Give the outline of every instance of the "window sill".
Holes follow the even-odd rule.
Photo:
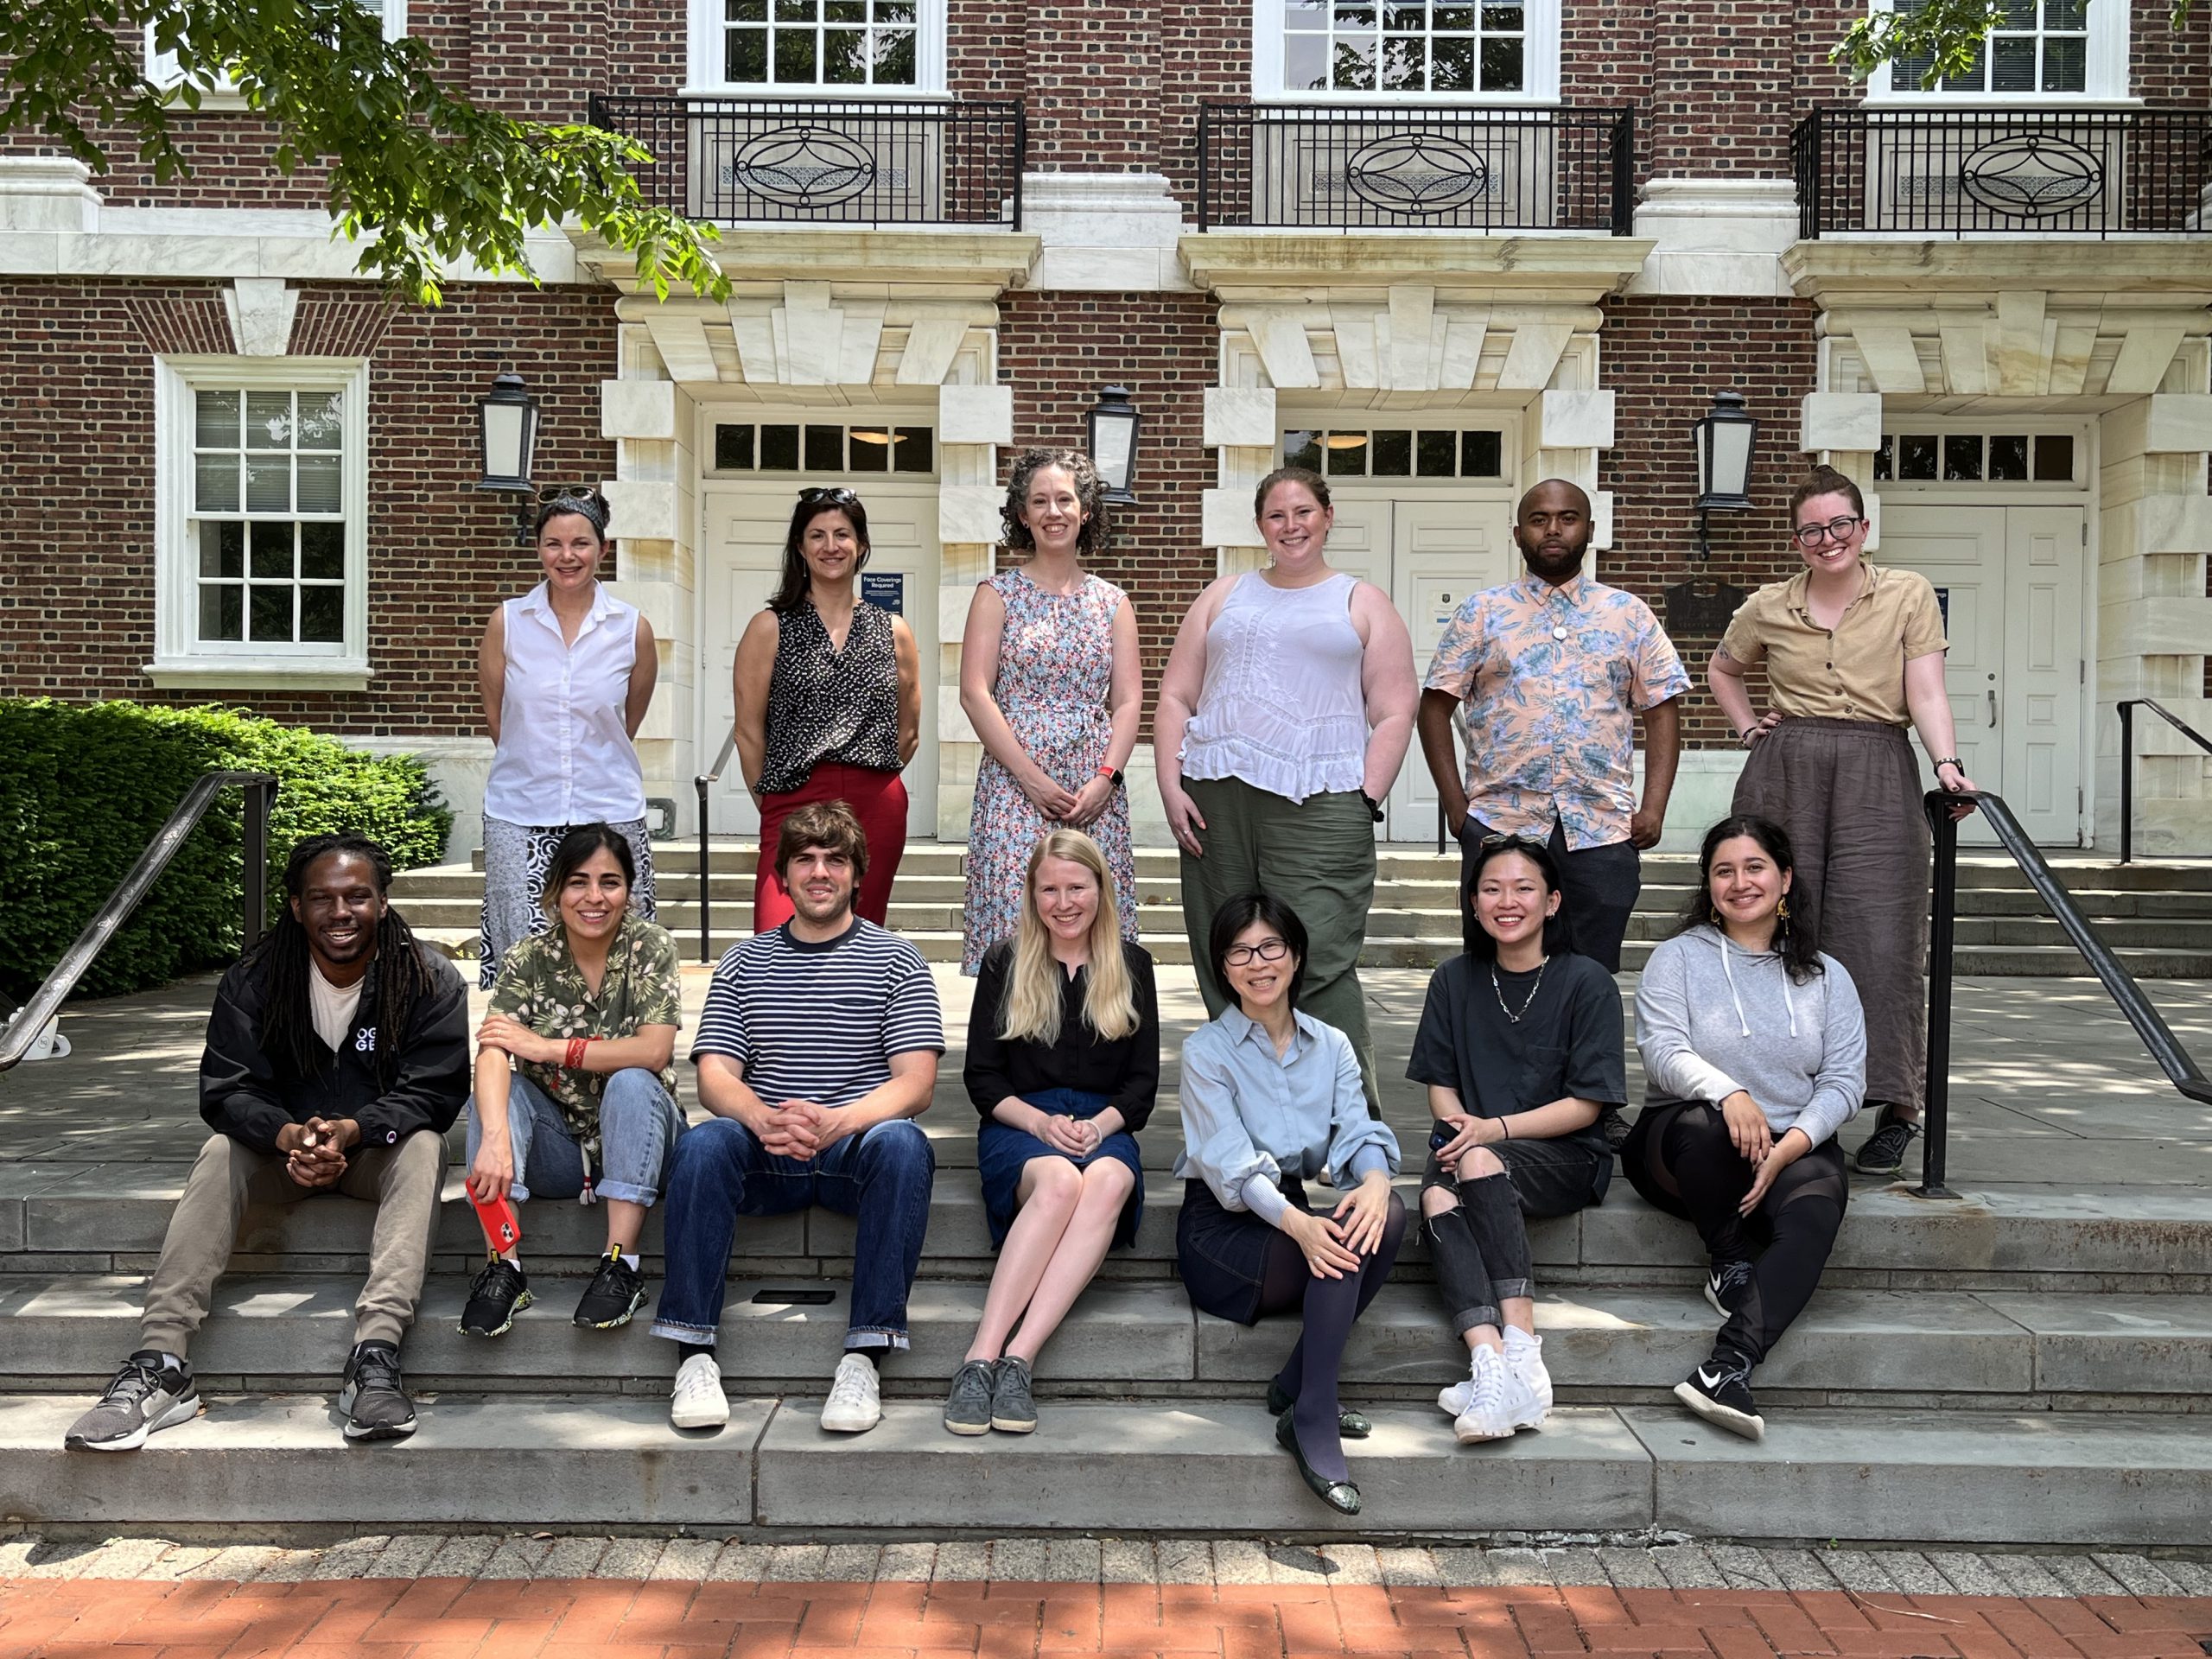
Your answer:
[[[767,102],[854,102],[889,101],[948,105],[958,101],[950,91],[912,87],[836,86],[813,88],[749,83],[732,85],[686,85],[675,96],[683,99],[713,99]]]
[[[2126,111],[2145,108],[2145,101],[2137,98],[2101,96],[2084,93],[1992,93],[1891,92],[1865,96],[1859,107],[1880,110],[2037,111],[2054,107],[2066,111]]]
[[[1409,109],[1510,109],[1562,107],[1562,100],[1557,94],[1530,92],[1283,92],[1254,97],[1249,102],[1262,107],[1325,107],[1349,111]]]
[[[283,659],[243,658],[235,659],[204,658],[158,660],[146,665],[145,671],[156,689],[201,689],[213,690],[362,691],[367,690],[374,676],[365,660],[341,658]]]

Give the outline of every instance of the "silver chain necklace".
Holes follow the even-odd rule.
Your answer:
[[[1535,982],[1519,1012],[1516,1012],[1505,1002],[1495,960],[1491,963],[1491,970],[1494,993],[1497,996],[1500,1008],[1510,1023],[1517,1025],[1522,1021],[1541,988],[1541,981],[1548,964],[1548,956],[1541,960]]]

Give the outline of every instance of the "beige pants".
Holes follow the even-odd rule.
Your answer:
[[[204,1144],[173,1217],[149,1288],[142,1325],[141,1347],[185,1357],[191,1337],[206,1318],[214,1283],[228,1265],[241,1218],[249,1204],[292,1204],[314,1194],[289,1179],[282,1154],[264,1153],[217,1132]],[[354,1148],[334,1191],[378,1205],[367,1279],[356,1305],[355,1341],[382,1340],[397,1344],[412,1320],[426,1272],[436,1221],[446,1156],[442,1136],[420,1130],[391,1147]]]

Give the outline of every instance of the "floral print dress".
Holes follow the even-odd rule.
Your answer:
[[[1112,669],[1112,620],[1126,598],[1121,590],[1092,575],[1071,594],[1047,594],[1017,569],[986,579],[1006,607],[993,696],[1023,750],[1065,789],[1079,791],[1105,760],[1112,728],[1108,700]],[[1028,860],[1038,840],[1052,828],[1002,765],[987,753],[979,766],[968,842],[963,972],[975,975],[988,946],[1014,935],[1019,923]],[[1124,939],[1137,938],[1137,911],[1128,791],[1116,789],[1103,816],[1086,830],[1101,847],[1112,875]]]

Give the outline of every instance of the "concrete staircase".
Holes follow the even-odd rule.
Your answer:
[[[2061,874],[2120,957],[2139,977],[2212,976],[2212,861],[2171,861],[2122,866],[2100,856],[2066,855]],[[1961,857],[1956,971],[1971,975],[2069,976],[2083,972],[2078,956],[2009,857],[1992,853]],[[1459,860],[1406,847],[1383,850],[1363,962],[1370,966],[1431,967],[1461,947],[1455,890]],[[960,956],[964,850],[959,843],[915,843],[906,850],[894,889],[889,923],[935,961],[957,961]],[[397,878],[393,894],[419,931],[456,954],[474,954],[482,887],[479,862],[416,869]],[[1687,854],[1646,855],[1642,899],[1630,925],[1623,967],[1634,969],[1672,926],[1695,882],[1695,861]],[[1147,849],[1138,854],[1138,892],[1143,942],[1162,963],[1187,963],[1176,854]],[[667,842],[655,851],[659,919],[678,935],[688,959],[697,957],[699,884],[696,842]],[[714,843],[711,918],[717,948],[750,931],[754,842],[733,840]]]

